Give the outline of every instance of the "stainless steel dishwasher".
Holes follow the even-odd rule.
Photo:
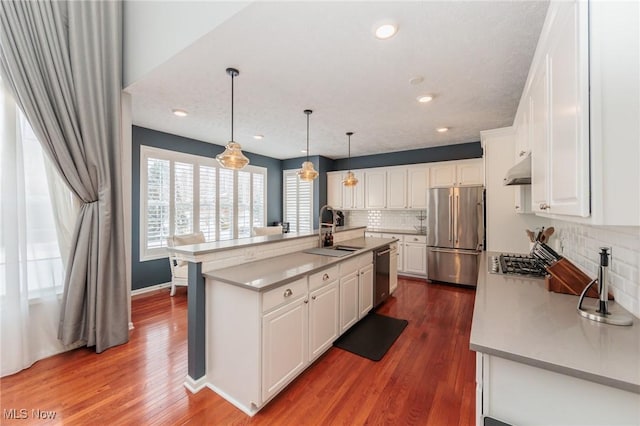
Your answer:
[[[389,245],[387,245],[375,251],[375,271],[374,294],[374,299],[373,304],[374,308],[378,306],[387,299],[389,295],[390,281],[390,263],[391,249]]]

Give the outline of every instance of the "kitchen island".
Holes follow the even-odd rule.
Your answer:
[[[373,250],[394,244],[396,239],[364,238],[364,227],[341,227],[336,229],[334,243],[349,247],[349,251],[338,257],[307,253],[318,246],[318,234],[281,235],[176,247],[173,251],[180,259],[188,262],[189,278],[188,301],[188,374],[184,385],[193,392],[209,387],[249,415],[253,415],[326,350],[330,348],[333,341],[372,309],[374,282]]]
[[[488,416],[516,425],[551,424],[575,425],[594,424],[640,424],[640,323],[636,317],[632,326],[626,327],[602,324],[580,317],[576,310],[578,297],[546,291],[544,280],[488,273],[489,256],[499,253],[484,253],[481,260],[469,348],[477,352],[477,396],[476,400],[477,424],[482,424],[482,417]],[[593,303],[595,299],[586,299],[585,303]],[[615,304],[613,309],[623,309]]]

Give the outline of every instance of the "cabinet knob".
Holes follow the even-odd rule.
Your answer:
[[[526,151],[522,150],[524,151],[520,151],[519,154],[520,157],[524,156],[526,153]]]
[[[304,302],[306,304],[308,304],[309,300],[308,302],[308,299],[305,299]]]
[[[328,274],[326,272],[323,276],[322,280],[323,278],[323,282],[324,281],[328,280],[330,278]]]
[[[317,298],[318,297],[314,295],[313,297],[312,295],[312,300],[316,300]]]
[[[414,239],[414,241],[418,241],[418,238],[414,237],[413,241]]]
[[[516,205],[515,208],[516,210],[520,209],[520,206]]]
[[[542,210],[546,210],[550,208],[550,206],[546,203],[541,203],[539,207],[541,211]]]
[[[283,295],[285,297],[290,297],[293,293],[291,289],[286,289]]]

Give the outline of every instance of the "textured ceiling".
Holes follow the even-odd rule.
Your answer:
[[[479,131],[511,125],[513,120],[546,12],[547,2],[533,1],[425,2],[255,2],[126,89],[133,98],[133,120],[136,125],[223,145],[230,139],[231,101],[231,78],[224,72],[227,67],[239,68],[240,74],[235,80],[235,119],[234,138],[245,150],[281,159],[299,157],[306,144],[306,118],[302,110],[310,108],[310,154],[338,158],[347,157],[347,131],[353,131],[351,153],[356,156],[476,141],[480,139]],[[399,24],[399,33],[389,40],[378,40],[373,35],[374,23],[390,18]],[[415,100],[420,94],[432,94],[436,98],[431,103],[421,104]],[[171,114],[173,108],[186,109],[190,116],[181,119]],[[418,75],[424,79],[420,84],[411,84],[410,80]],[[450,132],[438,133],[436,127],[450,127]],[[264,134],[264,140],[254,140],[254,134]]]

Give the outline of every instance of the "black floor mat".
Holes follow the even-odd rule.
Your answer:
[[[402,332],[407,325],[408,321],[385,316],[374,313],[370,313],[334,342],[334,346],[348,351],[375,361],[379,361],[385,354]]]

